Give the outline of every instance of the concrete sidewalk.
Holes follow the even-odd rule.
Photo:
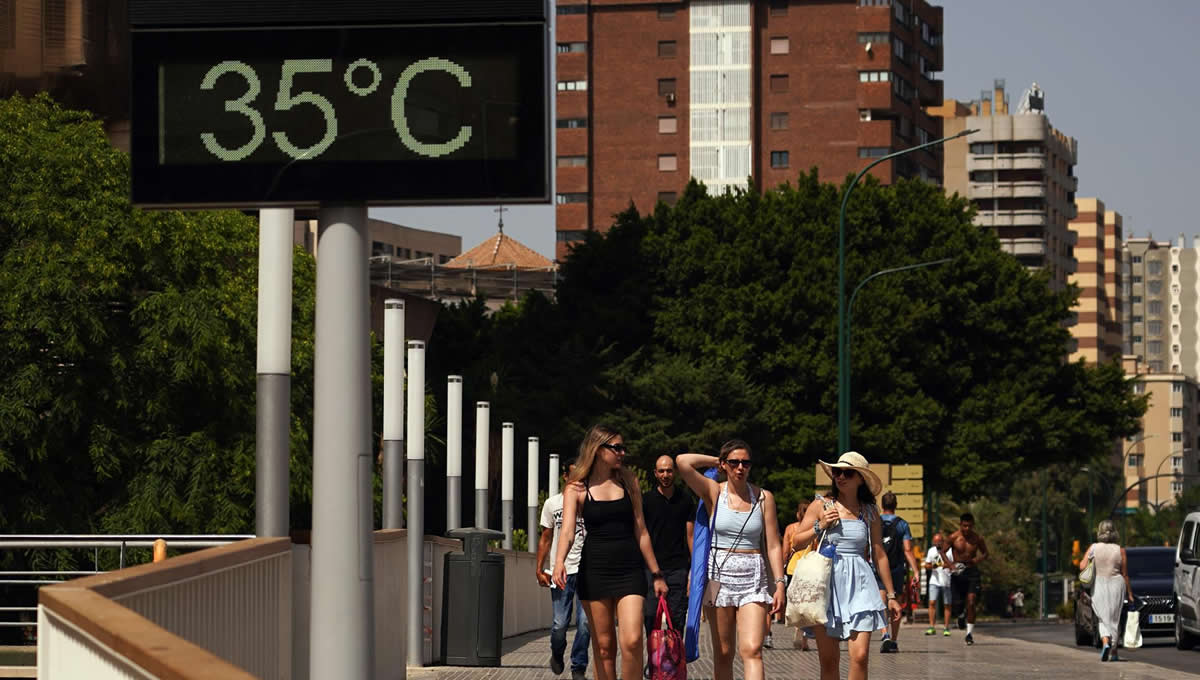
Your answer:
[[[879,640],[873,640],[870,661],[870,677],[889,680],[928,680],[932,664],[940,673],[964,680],[1007,680],[1017,678],[1056,678],[1088,677],[1100,680],[1196,680],[1197,675],[1173,671],[1138,662],[1101,663],[1092,648],[1077,650],[1050,644],[1023,641],[989,635],[986,627],[976,629],[974,646],[964,644],[962,631],[953,631],[952,637],[924,636],[922,626],[906,626],[901,633],[899,654],[878,654]],[[411,680],[548,680],[570,677],[569,670],[557,677],[548,670],[549,648],[548,631],[505,639],[502,668],[433,667],[407,670]],[[820,677],[816,650],[804,652],[791,647],[792,629],[777,624],[774,628],[775,648],[763,650],[767,678],[800,678],[816,680]],[[707,680],[713,678],[706,624],[702,629],[701,658],[688,666],[688,680]],[[841,677],[846,678],[848,661],[843,644]],[[734,678],[742,678],[741,661],[734,661]],[[593,669],[588,668],[587,678],[595,678]]]

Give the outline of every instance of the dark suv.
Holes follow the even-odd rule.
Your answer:
[[[1175,560],[1175,549],[1171,547],[1126,547],[1127,568],[1132,588],[1137,600],[1140,629],[1143,636],[1175,636],[1173,584]],[[1091,596],[1089,590],[1082,587],[1077,589],[1074,623],[1075,638],[1078,645],[1091,644],[1097,648],[1101,647],[1097,622],[1091,604]],[[1123,611],[1120,627],[1123,634],[1126,616]]]

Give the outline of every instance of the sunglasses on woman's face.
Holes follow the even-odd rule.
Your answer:
[[[729,458],[731,459],[726,459],[725,463],[731,467],[743,467],[747,469],[750,469],[752,465],[752,461],[749,459],[733,459]]]
[[[622,444],[613,444],[605,443],[600,446],[611,450],[615,453],[622,456],[628,454],[628,449]]]
[[[856,474],[855,470],[846,469],[838,468],[832,468],[831,473],[834,478],[841,477],[852,478]]]

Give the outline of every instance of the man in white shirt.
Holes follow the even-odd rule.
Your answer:
[[[576,521],[574,541],[565,559],[567,577],[565,589],[558,589],[551,583],[552,563],[547,557],[556,553],[563,521],[563,495],[559,493],[548,498],[543,505],[540,522],[542,528],[536,556],[536,576],[540,586],[550,588],[553,607],[553,615],[550,638],[551,646],[550,668],[556,676],[564,670],[564,654],[566,646],[566,632],[573,610],[576,621],[576,632],[571,652],[572,680],[584,680],[588,659],[588,647],[590,643],[590,635],[581,602],[576,601],[576,582],[582,549],[586,534],[581,512]],[[567,466],[568,474],[574,466],[572,459]]]
[[[942,534],[934,534],[932,541],[932,547],[926,551],[924,558],[924,566],[929,574],[928,580],[929,602],[929,628],[925,631],[925,635],[935,635],[936,609],[939,594],[942,599],[944,610],[944,621],[943,636],[951,636],[949,624],[951,616],[952,592],[950,586],[951,573],[949,568],[944,565],[940,549],[944,546]],[[952,548],[946,546],[946,555],[953,561]]]

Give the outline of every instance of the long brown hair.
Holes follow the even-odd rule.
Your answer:
[[[580,445],[578,456],[575,462],[574,470],[570,476],[568,482],[582,481],[590,476],[599,447],[621,434],[616,429],[599,423],[592,426],[584,437]]]

